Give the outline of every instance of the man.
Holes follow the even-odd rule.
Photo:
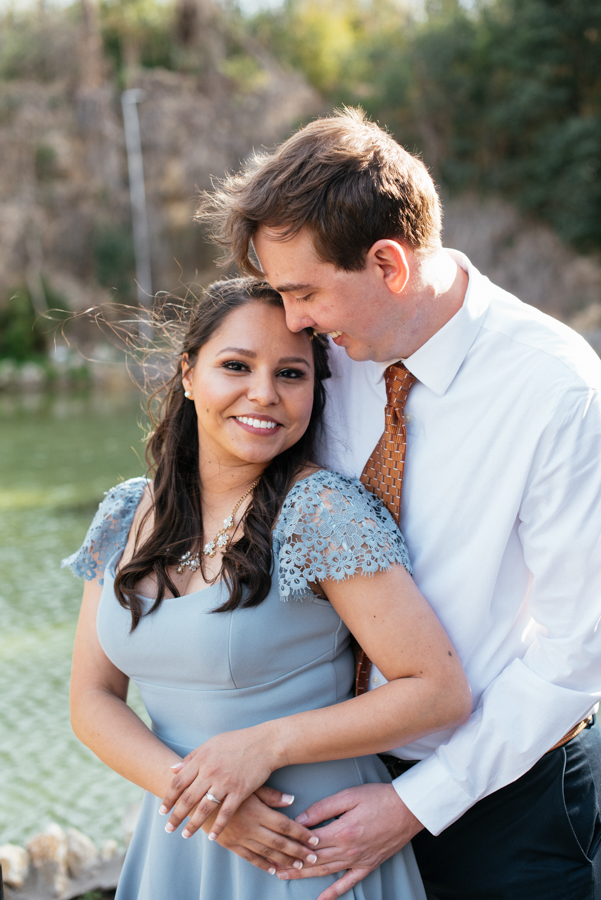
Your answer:
[[[426,887],[438,900],[601,900],[601,736],[591,714],[601,694],[601,361],[577,334],[489,283],[462,254],[442,249],[440,203],[426,168],[359,112],[350,111],[311,123],[270,154],[256,158],[242,174],[227,180],[199,214],[213,219],[216,237],[242,269],[267,279],[282,295],[290,329],[312,328],[332,338],[328,464],[359,477],[384,429],[385,369],[400,359],[416,379],[406,401],[407,449],[400,523],[411,553],[416,582],[437,613],[460,654],[474,693],[474,710],[469,722],[451,732],[432,735],[387,755],[393,785],[364,785],[318,803],[298,819],[307,826],[340,817],[320,830],[316,865],[277,872],[288,879],[348,870],[319,900],[332,900],[350,889],[370,870],[412,839]],[[384,677],[373,669],[369,685],[376,689]]]

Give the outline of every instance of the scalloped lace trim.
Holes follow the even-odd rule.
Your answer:
[[[411,574],[411,566],[405,542],[392,516],[377,498],[365,489],[359,480],[326,470],[322,470],[297,483],[290,492],[284,503],[274,531],[274,553],[279,547],[279,588],[282,599],[300,599],[310,591],[310,583],[325,579],[342,580],[358,574],[371,575],[377,571],[389,569],[394,564],[402,564]]]
[[[62,560],[61,568],[71,568],[74,575],[90,580],[96,579],[103,585],[103,574],[108,561],[118,549],[125,546],[134,516],[148,481],[144,476],[130,479],[114,487],[106,493],[105,497],[101,502],[80,549],[70,556]]]
[[[301,599],[311,591],[310,584],[316,581],[328,579],[339,581],[358,574],[369,575],[398,563],[412,572],[405,542],[389,511],[358,480],[326,470],[322,470],[296,483],[285,500],[274,530],[273,545],[279,560],[279,589],[282,600]],[[80,549],[62,561],[61,566],[70,568],[76,576],[103,583],[103,573],[108,561],[118,549],[124,547],[136,510],[148,480],[142,477],[128,480],[108,491],[96,513]]]

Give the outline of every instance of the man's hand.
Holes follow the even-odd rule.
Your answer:
[[[337,820],[312,833],[320,838],[317,864],[302,869],[288,868],[277,872],[278,878],[285,880],[327,875],[344,870],[348,870],[339,880],[320,894],[317,900],[335,900],[353,887],[367,875],[404,846],[424,827],[405,805],[391,785],[369,784],[345,790],[314,804],[296,818],[298,823],[310,827],[330,818],[340,816]]]
[[[318,839],[311,831],[270,807],[284,807],[290,805],[287,796],[274,789],[264,786],[240,805],[217,840],[219,844],[235,853],[259,868],[274,874],[277,868],[311,864],[316,861],[315,849]],[[210,834],[217,812],[202,825],[204,831]]]

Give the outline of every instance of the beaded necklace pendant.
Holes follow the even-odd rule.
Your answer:
[[[254,489],[258,483],[259,479],[257,479],[237,502],[234,507],[231,513],[223,522],[223,526],[212,540],[204,545],[202,552],[202,556],[206,556],[212,559],[216,554],[217,550],[224,550],[230,539],[228,532],[232,530],[234,526],[234,517],[241,504]],[[192,551],[188,551],[180,557],[180,561],[176,571],[178,574],[182,574],[185,568],[189,568],[190,572],[193,573],[202,566],[199,552],[192,555]]]

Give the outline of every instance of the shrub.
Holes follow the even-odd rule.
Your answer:
[[[21,362],[43,355],[46,349],[46,341],[41,322],[36,314],[28,291],[24,288],[19,288],[9,294],[7,301],[0,309],[0,358],[6,358]]]

